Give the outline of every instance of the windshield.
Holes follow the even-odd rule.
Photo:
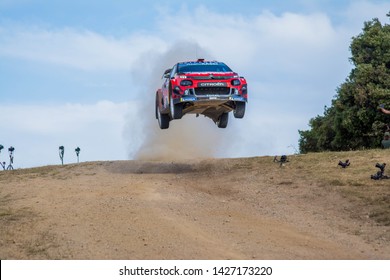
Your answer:
[[[182,63],[178,64],[178,73],[201,72],[232,72],[232,71],[228,66],[223,63],[217,62],[189,62],[187,63]]]

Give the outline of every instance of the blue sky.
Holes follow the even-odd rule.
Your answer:
[[[58,146],[65,146],[65,164],[77,161],[74,150],[79,145],[81,161],[136,159],[183,159],[201,157],[229,157],[292,154],[298,146],[299,130],[307,129],[309,119],[323,112],[324,105],[329,105],[337,87],[345,80],[351,70],[349,46],[352,37],[360,33],[364,22],[376,17],[388,24],[386,13],[390,11],[390,3],[386,1],[211,1],[179,1],[175,0],[157,1],[68,1],[0,0],[0,110],[2,117],[0,124],[0,143],[6,148],[0,154],[0,161],[8,161],[6,150],[11,145],[15,147],[15,167],[19,168],[61,163],[58,156]],[[160,131],[153,116],[155,91],[160,84],[162,71],[171,66],[178,60],[194,59],[197,55],[224,62],[248,79],[250,97],[246,116],[241,121],[231,118],[227,130],[218,129],[210,120],[189,116],[179,121],[172,122],[169,131]]]

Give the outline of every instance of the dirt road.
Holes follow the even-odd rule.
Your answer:
[[[348,195],[355,188],[370,188],[374,182],[362,178],[360,186],[346,184],[343,180],[349,180],[346,170],[339,171],[332,162],[325,162],[323,172],[328,169],[343,173],[343,178],[325,182],[308,168],[309,158],[298,156],[282,167],[272,162],[272,157],[263,157],[240,159],[209,159],[186,162],[152,162],[130,161],[82,163],[78,165],[56,166],[0,172],[0,259],[390,259],[390,225],[377,223],[368,212],[372,208],[362,209],[362,201]],[[381,193],[381,198],[389,199],[389,188],[384,181],[375,186]]]

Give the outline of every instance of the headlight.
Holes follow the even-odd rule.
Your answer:
[[[180,83],[181,86],[192,86],[193,84],[194,83],[190,80],[182,80]]]
[[[241,91],[242,89],[242,94],[245,94],[243,95],[247,94],[247,85],[243,85]]]
[[[231,81],[231,84],[234,86],[238,86],[242,83],[237,79],[235,79]]]
[[[177,94],[180,94],[180,88],[177,86],[173,88],[173,92]]]

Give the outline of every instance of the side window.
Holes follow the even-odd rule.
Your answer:
[[[177,72],[177,63],[173,68],[170,74],[170,78],[173,78]]]

